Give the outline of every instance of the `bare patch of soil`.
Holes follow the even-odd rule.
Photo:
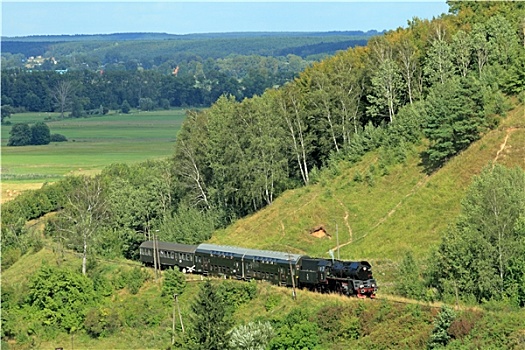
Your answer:
[[[310,235],[314,236],[313,237],[320,238],[329,237],[327,238],[331,239],[331,237],[326,231],[323,225],[319,225],[310,230]]]

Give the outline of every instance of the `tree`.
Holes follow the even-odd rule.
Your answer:
[[[385,59],[379,66],[371,80],[372,86],[372,94],[368,95],[367,98],[371,105],[367,108],[367,112],[373,117],[383,117],[388,116],[389,123],[393,121],[396,113],[401,101],[400,97],[402,84],[401,76],[397,64],[391,59]]]
[[[453,54],[451,45],[445,40],[445,29],[443,23],[437,22],[435,26],[435,38],[431,41],[431,46],[428,50],[426,56],[426,63],[424,67],[424,71],[431,84],[439,83],[444,84],[454,73]]]
[[[207,157],[209,144],[208,131],[208,113],[188,112],[186,118],[178,135],[176,140],[174,160],[177,164],[174,168],[174,172],[180,186],[184,189],[188,196],[191,205],[196,207],[211,208],[208,191],[206,185],[210,183],[210,170],[208,164]]]
[[[230,336],[228,332],[231,325],[231,320],[227,313],[227,308],[225,302],[217,292],[217,288],[208,279],[200,287],[198,297],[191,307],[192,313],[192,321],[190,334],[189,336],[193,344],[188,344],[189,348],[193,349],[212,350],[221,350],[227,348]]]
[[[69,193],[67,200],[59,215],[64,222],[60,230],[67,233],[72,240],[80,242],[82,255],[82,274],[86,274],[88,250],[98,230],[103,224],[108,217],[108,208],[101,178],[100,176],[93,177],[81,176],[79,185]]]
[[[399,267],[396,279],[396,286],[395,290],[402,296],[410,298],[419,299],[421,298],[423,293],[422,286],[423,286],[420,280],[419,269],[417,264],[411,252],[409,250],[405,255]]]
[[[275,93],[276,104],[277,106],[276,110],[278,115],[281,119],[288,136],[286,139],[289,148],[292,150],[293,156],[296,159],[302,181],[306,186],[309,182],[310,162],[310,154],[312,147],[313,138],[308,131],[308,125],[306,119],[306,111],[304,107],[304,101],[302,100],[301,87],[297,85],[288,85]]]
[[[126,100],[124,100],[121,106],[121,109],[122,113],[127,114],[130,112],[131,108],[131,107],[128,101]]]
[[[420,69],[419,59],[420,53],[413,39],[408,37],[402,38],[397,47],[397,59],[401,74],[403,77],[405,82],[410,103],[412,104],[415,97],[416,87],[416,74]]]
[[[483,100],[480,87],[478,82],[469,78],[456,78],[445,80],[443,84],[434,84],[425,102],[426,115],[424,127],[424,133],[430,142],[429,148],[424,152],[428,169],[432,169],[442,165],[449,158],[468,147],[473,141],[477,140],[484,127],[483,108]]]
[[[448,330],[451,324],[454,320],[456,316],[453,310],[446,306],[443,306],[440,313],[439,313],[434,321],[434,328],[430,337],[428,345],[428,349],[432,349],[441,348],[444,346],[446,346],[451,336],[448,334]]]
[[[8,105],[2,105],[1,108],[1,123],[3,124],[6,118],[10,118],[13,113],[14,115],[14,109],[12,106]]]
[[[473,181],[462,204],[462,210],[454,226],[444,235],[431,268],[434,286],[444,294],[466,296],[471,295],[478,301],[494,299],[509,298],[520,304],[524,303],[523,294],[525,241],[523,224],[525,216],[525,172],[520,168],[509,169],[499,165],[487,166]]]
[[[42,122],[38,122],[31,126],[31,144],[34,145],[45,145],[49,144],[51,140],[50,131],[49,127],[44,123]]]
[[[74,87],[72,82],[68,80],[60,80],[56,86],[53,91],[53,97],[58,107],[61,114],[61,118],[63,118],[65,112],[69,107],[71,103],[71,99],[74,93]]]
[[[155,108],[155,104],[152,99],[148,97],[149,98],[140,98],[139,101],[139,108],[143,111],[149,111],[154,109]]]
[[[240,325],[234,328],[231,332],[230,344],[230,349],[235,350],[265,350],[274,335],[274,331],[273,328],[269,322],[259,322],[251,322],[245,325]]]
[[[172,298],[174,294],[180,295],[184,292],[186,285],[186,280],[184,275],[176,266],[175,269],[169,269],[163,272],[164,280],[162,286],[162,296],[168,296]]]
[[[31,140],[32,136],[31,129],[28,124],[24,123],[15,123],[10,131],[10,137],[8,141],[7,146],[23,146],[31,144]]]

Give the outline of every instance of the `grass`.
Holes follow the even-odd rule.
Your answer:
[[[410,251],[422,264],[439,242],[442,232],[453,223],[461,208],[461,202],[474,176],[480,173],[483,168],[494,161],[507,166],[525,166],[525,130],[524,107],[522,103],[509,113],[498,128],[489,132],[430,176],[426,175],[420,165],[419,152],[424,148],[413,149],[405,163],[389,167],[387,175],[381,175],[378,170],[378,153],[369,154],[360,162],[354,166],[341,165],[340,175],[334,176],[325,173],[319,183],[284,193],[269,206],[259,212],[238,221],[226,229],[217,232],[212,239],[213,243],[292,252],[328,258],[328,251],[336,247],[337,235],[339,239],[341,258],[352,260],[369,260],[374,267],[376,277],[380,285],[390,286],[396,266],[406,251]],[[354,180],[357,172],[364,174],[370,169],[374,169],[374,186]],[[311,230],[322,224],[329,236],[318,239],[310,234]]]
[[[2,125],[2,173],[3,193],[8,190],[13,190],[22,183],[39,184],[54,181],[68,174],[92,174],[98,172],[108,165],[115,163],[131,163],[144,161],[150,159],[166,158],[172,155],[175,138],[185,118],[185,109],[134,113],[126,115],[114,113],[104,116],[73,119],[59,119],[57,114],[39,113],[14,114],[10,119],[11,123],[33,123],[44,120],[53,133],[63,134],[68,138],[68,142],[56,143],[40,146],[6,147],[11,126]]]

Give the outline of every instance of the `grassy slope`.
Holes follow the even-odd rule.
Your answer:
[[[211,241],[216,243],[304,253],[314,256],[328,257],[327,251],[336,247],[336,232],[338,232],[341,258],[350,259],[367,259],[373,261],[380,272],[382,264],[387,265],[398,260],[409,249],[420,259],[427,256],[430,248],[438,243],[441,232],[454,220],[460,209],[460,203],[474,175],[479,174],[482,168],[494,161],[509,166],[525,166],[525,113],[523,104],[510,111],[497,129],[489,132],[463,152],[430,176],[426,176],[419,165],[419,156],[415,150],[406,162],[389,169],[390,175],[381,176],[375,170],[374,185],[370,186],[364,182],[357,183],[353,180],[356,170],[365,175],[372,163],[377,170],[377,154],[368,155],[354,167],[342,168],[339,176],[322,179],[318,184],[286,192],[270,206],[251,216],[240,220],[230,227],[217,233]],[[322,224],[330,237],[316,238],[309,234],[312,229]]]

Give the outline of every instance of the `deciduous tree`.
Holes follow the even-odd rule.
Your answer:
[[[10,137],[8,141],[7,146],[23,146],[31,144],[31,140],[32,136],[31,129],[28,124],[24,123],[15,123],[10,131]]]
[[[75,188],[68,196],[67,201],[59,214],[65,223],[60,229],[68,234],[71,239],[80,243],[82,255],[82,273],[86,275],[87,261],[90,245],[98,231],[108,217],[108,207],[105,193],[102,181],[100,176],[92,177],[82,176],[80,185]]]

